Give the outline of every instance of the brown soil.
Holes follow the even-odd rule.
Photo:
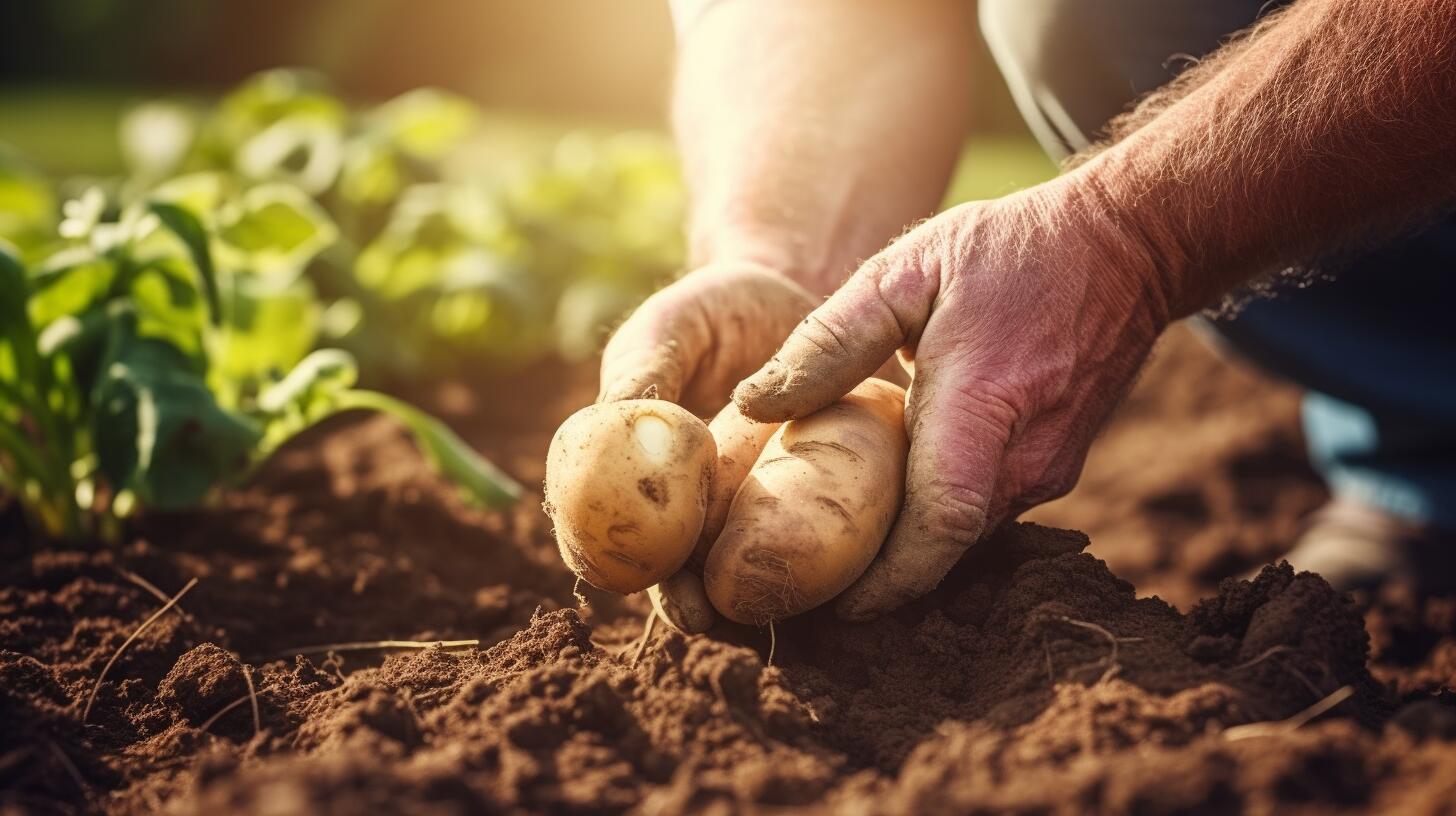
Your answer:
[[[976,549],[935,594],[885,620],[852,628],[820,611],[778,626],[772,666],[767,631],[724,626],[707,638],[658,633],[634,665],[645,602],[588,591],[580,607],[535,501],[501,517],[465,508],[425,468],[400,430],[383,419],[342,420],[295,443],[250,486],[224,496],[212,512],[148,520],[116,551],[38,549],[23,540],[12,513],[0,525],[0,812],[228,813],[729,812],[798,809],[848,813],[1341,811],[1449,812],[1456,795],[1456,598],[1416,599],[1400,586],[1351,602],[1313,576],[1270,567],[1255,582],[1219,581],[1278,553],[1323,493],[1301,460],[1291,392],[1221,365],[1182,333],[1173,336],[1094,453],[1082,488],[1033,516],[1092,536],[1032,525],[1010,527]],[[528,484],[538,484],[549,432],[592,392],[590,370],[556,370],[508,381],[446,385],[424,395],[474,442]],[[370,639],[471,639],[482,648],[322,653],[280,658],[304,647]],[[200,583],[133,643],[112,668],[85,723],[81,713],[102,666],[137,626],[169,596],[194,576]],[[1346,687],[1352,695],[1307,725],[1239,732],[1237,724],[1283,720]],[[248,679],[254,683],[260,731],[256,731]]]

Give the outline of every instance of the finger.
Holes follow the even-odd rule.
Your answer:
[[[661,399],[678,402],[685,377],[683,355],[678,353],[678,344],[672,341],[664,341],[644,348],[634,348],[614,356],[610,361],[604,356],[602,368],[601,381],[597,402],[609,402],[634,399]]]
[[[658,613],[673,627],[684,634],[699,634],[708,630],[716,620],[717,616],[706,594],[701,576],[688,569],[683,569],[648,590],[649,597]]]
[[[837,600],[836,611],[844,620],[863,621],[878,617],[934,589],[970,546],[986,531],[991,504],[1017,415],[1011,404],[965,370],[943,371],[923,360],[907,406],[907,423],[911,438],[904,506],[883,548],[866,573]]]
[[[716,541],[726,522],[730,506],[741,485],[780,423],[760,423],[745,417],[733,403],[728,403],[709,424],[709,429],[717,445],[718,456],[715,470],[709,488],[704,524],[696,548],[688,563],[700,571],[707,558],[712,543]]]
[[[921,267],[920,241],[903,239],[870,260],[828,300],[803,320],[769,362],[738,385],[733,398],[744,414],[759,421],[776,422],[802,417],[835,401],[884,365],[898,348],[918,338],[938,289],[938,276]]]
[[[694,363],[710,343],[710,333],[699,306],[689,297],[669,287],[648,298],[611,337],[604,351],[601,366],[601,384],[597,402],[607,402],[629,399],[654,398],[678,402],[685,383],[692,376]]]

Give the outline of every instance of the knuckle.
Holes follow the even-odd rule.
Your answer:
[[[800,336],[808,343],[824,354],[834,356],[843,356],[851,353],[848,333],[842,328],[836,326],[827,318],[816,311],[810,313],[804,320],[799,331]]]
[[[932,366],[922,366],[922,372],[917,378],[916,387],[907,405],[907,423],[912,439],[926,423],[950,424],[979,446],[995,443],[1005,446],[1024,415],[1023,400],[1015,389],[988,379],[942,382],[936,377]]]
[[[913,232],[903,237],[885,250],[874,256],[861,267],[859,284],[866,290],[875,317],[883,322],[884,330],[893,330],[902,344],[914,339],[927,318],[931,303],[935,303],[940,287],[940,261],[930,242],[919,240]]]
[[[974,544],[983,531],[987,516],[989,497],[968,486],[949,479],[940,478],[930,480],[907,492],[906,503],[912,510],[916,530],[930,546],[942,546],[957,550],[963,550]]]

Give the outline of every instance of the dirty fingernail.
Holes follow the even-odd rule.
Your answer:
[[[733,400],[745,416],[760,421],[776,421],[775,418],[762,415],[763,410],[772,407],[763,404],[765,400],[783,393],[789,377],[788,369],[777,361],[770,361],[757,372],[739,383],[733,393]]]

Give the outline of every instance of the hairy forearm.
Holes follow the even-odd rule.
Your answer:
[[[968,53],[971,41],[970,4],[956,0],[794,0],[720,0],[700,8],[689,0],[678,9],[681,41],[674,97],[674,121],[691,195],[689,237],[693,264],[747,260],[778,268],[818,295],[832,291],[858,264],[913,221],[931,214],[940,201],[963,134],[970,99]]]
[[[1196,311],[1248,278],[1380,238],[1456,202],[1456,4],[1446,0],[1302,0],[1219,52],[1112,126],[1112,144],[1059,181],[1081,201],[1096,201],[1145,253],[1153,291],[1161,293],[1169,318]]]

